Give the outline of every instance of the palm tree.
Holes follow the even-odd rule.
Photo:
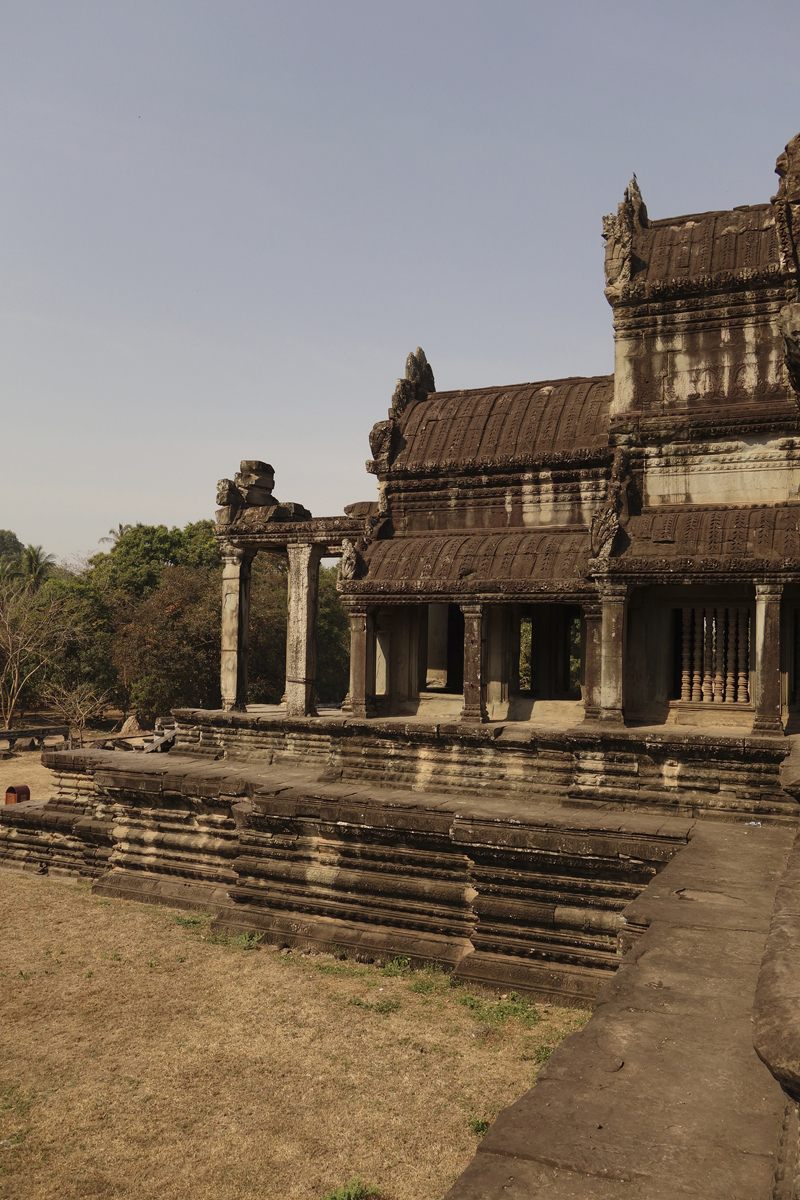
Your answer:
[[[109,530],[109,535],[99,539],[100,543],[109,542],[117,544],[124,535],[132,529],[132,525],[119,523],[117,529],[113,528]]]
[[[18,565],[13,573],[15,578],[22,579],[33,591],[37,590],[49,575],[56,564],[56,558],[51,554],[45,554],[41,546],[27,545],[20,556]]]

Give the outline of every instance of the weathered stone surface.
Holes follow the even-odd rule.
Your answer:
[[[781,766],[796,742],[793,737],[780,739],[709,734],[697,731],[615,729],[580,725],[568,730],[526,727],[521,739],[519,726],[403,723],[358,718],[317,720],[178,710],[177,751],[232,759],[288,763],[311,758],[331,778],[366,781],[379,786],[454,792],[467,791],[566,799],[585,805],[639,807],[692,816],[730,812],[763,820],[796,820],[799,812],[796,797],[781,784]]]
[[[706,1199],[772,1200],[786,1098],[752,1050],[750,1014],[772,899],[793,835],[790,830],[700,824],[689,843],[625,911],[625,917],[645,914],[650,926],[600,993],[594,1016],[584,1030],[566,1040],[540,1072],[535,1089],[502,1113],[481,1143],[475,1160],[448,1194],[448,1200],[498,1200],[502,1197],[645,1197],[656,1200],[702,1195]]]
[[[0,859],[6,866],[94,874],[102,894],[216,909],[219,927],[262,934],[270,941],[321,948],[335,944],[360,954],[406,955],[414,962],[436,961],[466,980],[489,986],[509,986],[549,999],[591,1006],[601,984],[617,966],[626,907],[691,835],[692,823],[644,815],[633,818],[514,799],[380,789],[363,780],[355,782],[316,780],[308,764],[264,766],[229,761],[214,763],[172,755],[161,760],[100,751],[50,754],[47,761],[62,774],[61,798],[42,805],[24,805],[18,818],[0,817]]]
[[[755,1050],[784,1089],[796,1101],[800,1101],[800,977],[800,845],[796,842],[778,890],[759,976],[753,1013]]]

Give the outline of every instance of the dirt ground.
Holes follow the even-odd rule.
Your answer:
[[[584,1024],[588,1014],[506,998],[479,997],[434,971],[411,972],[401,961],[385,968],[214,939],[207,917],[93,896],[87,885],[4,872],[0,876],[0,1002],[3,1053],[0,1062],[0,1197],[4,1200],[134,1197],[141,1200],[318,1200],[356,1175],[379,1187],[382,1200],[436,1200],[472,1158],[485,1124],[533,1084],[541,1063],[566,1035]]]
[[[29,788],[32,800],[46,800],[55,794],[55,777],[52,771],[42,765],[40,751],[17,751],[9,759],[0,759],[0,804],[4,803],[7,787],[26,784]]]

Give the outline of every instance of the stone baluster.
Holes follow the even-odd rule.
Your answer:
[[[223,563],[222,586],[221,654],[220,681],[223,710],[245,710],[247,699],[247,674],[249,639],[249,613],[252,554],[239,547],[228,545],[222,548],[221,555]]]
[[[749,685],[749,663],[750,657],[749,620],[749,609],[741,606],[738,610],[738,617],[737,654],[738,662],[737,703],[750,704]]]
[[[302,544],[287,546],[289,568],[288,577],[288,611],[285,698],[287,715],[298,716],[316,715],[314,692],[316,673],[316,626],[317,622],[319,565],[324,547]]]
[[[467,723],[484,723],[488,718],[486,703],[486,651],[485,618],[484,605],[477,603],[461,604],[465,622],[464,633],[464,667],[463,676],[464,702],[461,714],[461,721]]]
[[[624,724],[625,650],[627,610],[627,585],[606,583],[601,585],[602,611],[601,690],[601,705],[600,720],[612,724]]]
[[[703,612],[702,608],[695,607],[693,611],[694,615],[694,662],[691,698],[693,702],[702,702],[702,674],[704,631]]]
[[[713,679],[712,670],[713,638],[713,609],[706,607],[703,611],[704,638],[702,699],[704,703],[713,702]]]
[[[682,610],[682,662],[681,685],[681,701],[691,701],[692,691],[692,685],[691,662],[693,611],[690,606],[684,606]]]
[[[735,702],[736,690],[737,655],[737,608],[726,608],[725,615],[727,636],[726,651],[726,667],[725,702],[730,703]]]
[[[354,718],[369,718],[375,716],[376,711],[374,695],[375,679],[375,642],[373,610],[366,606],[349,606],[351,641],[349,703],[349,710]]]
[[[585,625],[584,695],[585,720],[593,720],[599,718],[601,709],[602,626],[602,605],[598,603],[585,603],[582,607]]]
[[[714,612],[714,683],[713,687],[714,697],[714,702],[719,703],[724,702],[725,679],[724,654],[725,644],[725,610],[718,606]]]
[[[756,611],[754,649],[755,653],[755,671],[753,705],[755,710],[753,732],[782,734],[780,658],[780,616],[783,586],[769,583],[756,584]]]

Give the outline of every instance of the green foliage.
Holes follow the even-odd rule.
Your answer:
[[[195,930],[199,927],[207,923],[208,919],[208,915],[198,914],[194,914],[185,916],[173,914],[173,918],[177,924],[186,929]]]
[[[475,1118],[477,1119],[470,1120],[468,1124],[469,1129],[475,1134],[482,1137],[488,1131],[489,1125],[485,1119],[481,1118]]]
[[[410,959],[405,956],[391,958],[380,971],[383,976],[393,977],[401,975],[409,970],[410,966]]]
[[[530,617],[525,616],[521,618],[520,627],[519,679],[519,687],[521,692],[530,692],[532,683],[531,655],[532,651],[532,622]]]
[[[14,709],[52,698],[99,697],[126,713],[133,710],[145,726],[177,706],[219,708],[221,562],[210,521],[198,521],[179,528],[162,525],[120,525],[103,539],[110,547],[92,557],[83,569],[54,568],[53,558],[38,547],[24,547],[12,531],[0,531],[0,584],[36,591],[38,608],[70,613],[70,624],[56,651],[49,652],[19,693]],[[278,704],[284,692],[287,609],[287,572],[284,558],[260,553],[253,562],[250,625],[249,702]],[[336,569],[323,567],[320,571],[317,689],[319,703],[340,703],[347,691],[349,671],[349,622],[336,590]]]
[[[317,634],[317,667],[316,690],[319,702],[323,704],[341,704],[347,692],[349,683],[350,630],[348,616],[342,605],[336,588],[337,572],[336,567],[321,567],[319,577],[319,604]]]
[[[112,618],[114,636],[111,649],[112,663],[139,718],[149,724],[157,716],[180,706],[219,707],[220,580],[218,571],[174,566],[164,568],[157,586],[136,601],[118,602]]]
[[[99,580],[127,596],[142,597],[159,585],[164,568],[181,566],[192,569],[209,569],[221,565],[213,534],[213,523],[208,520],[189,524],[182,530],[176,527],[169,529],[164,525],[152,526],[139,523],[126,529],[117,537],[110,551],[96,555],[91,561]]]
[[[23,551],[23,544],[16,535],[12,531],[0,529],[0,563],[16,561],[21,555]]]
[[[53,571],[56,564],[54,556],[50,554],[46,554],[41,546],[27,545],[22,551],[18,558],[18,564],[16,572],[17,577],[21,579],[33,590],[38,590]]]
[[[342,1187],[333,1189],[324,1196],[321,1200],[367,1200],[371,1197],[379,1197],[378,1189],[365,1183],[360,1177],[354,1177]]]
[[[509,1018],[517,1019],[528,1025],[537,1023],[540,1018],[540,1013],[531,1001],[515,992],[511,992],[506,999],[490,1000],[467,991],[456,996],[457,1002],[468,1009],[476,1020],[492,1024],[500,1024]]]

